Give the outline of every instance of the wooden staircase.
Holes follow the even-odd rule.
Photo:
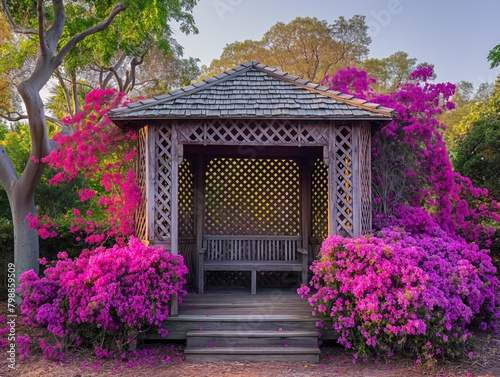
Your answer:
[[[256,295],[250,293],[249,289],[235,291],[209,292],[202,294],[189,293],[179,307],[179,315],[168,319],[163,326],[168,332],[166,339],[186,339],[185,357],[188,362],[216,361],[220,360],[279,361],[288,360],[306,362],[319,362],[318,334],[315,325],[318,318],[311,315],[311,308],[307,302],[299,297],[294,290],[258,289]],[[145,335],[150,339],[159,339],[157,331]]]
[[[320,351],[318,345],[318,336],[312,322],[297,321],[296,323],[288,321],[282,322],[275,318],[261,318],[257,323],[249,322],[244,318],[235,319],[233,326],[223,326],[219,329],[205,329],[191,330],[187,332],[187,346],[184,352],[188,362],[214,361],[239,361],[243,360],[250,361],[298,361],[315,363],[319,362]]]

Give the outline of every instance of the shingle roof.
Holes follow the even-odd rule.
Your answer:
[[[112,120],[119,123],[136,120],[153,119],[202,118],[255,118],[340,119],[357,119],[388,120],[392,118],[393,110],[354,97],[307,81],[255,62],[249,62],[231,70],[186,87],[174,90],[167,94],[129,104],[125,107],[111,111],[109,115]]]

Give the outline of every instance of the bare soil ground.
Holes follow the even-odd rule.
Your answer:
[[[0,377],[9,376],[46,377],[134,376],[141,377],[227,377],[251,376],[262,377],[301,376],[320,377],[333,376],[372,377],[413,377],[426,375],[443,377],[462,376],[489,377],[500,377],[500,335],[477,332],[473,336],[474,359],[465,358],[441,364],[431,370],[414,366],[411,359],[400,356],[395,356],[386,360],[368,360],[352,363],[352,354],[336,344],[327,344],[323,346],[319,364],[295,362],[234,362],[188,363],[184,362],[183,343],[155,344],[144,345],[139,348],[137,357],[106,359],[96,359],[90,351],[76,350],[66,353],[64,361],[58,362],[44,360],[40,351],[32,351],[27,359],[21,361],[17,358],[16,371],[8,368],[6,353],[2,349],[0,361]],[[43,335],[42,331],[22,326],[19,322],[16,327],[16,334],[33,337]],[[7,306],[5,302],[0,302],[0,315],[5,315]]]

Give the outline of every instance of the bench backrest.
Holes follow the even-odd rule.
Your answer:
[[[301,237],[297,236],[282,236],[222,235],[207,235],[203,237],[203,247],[207,249],[206,259],[211,260],[235,260],[294,261],[298,261],[297,249],[302,247]]]

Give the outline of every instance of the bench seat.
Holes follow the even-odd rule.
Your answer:
[[[292,236],[203,236],[203,248],[199,250],[199,262],[198,281],[199,293],[203,293],[204,287],[204,271],[251,271],[251,294],[256,294],[256,271],[290,271],[301,272],[302,282],[307,284],[308,270],[308,251],[298,247],[301,243],[300,237]]]

